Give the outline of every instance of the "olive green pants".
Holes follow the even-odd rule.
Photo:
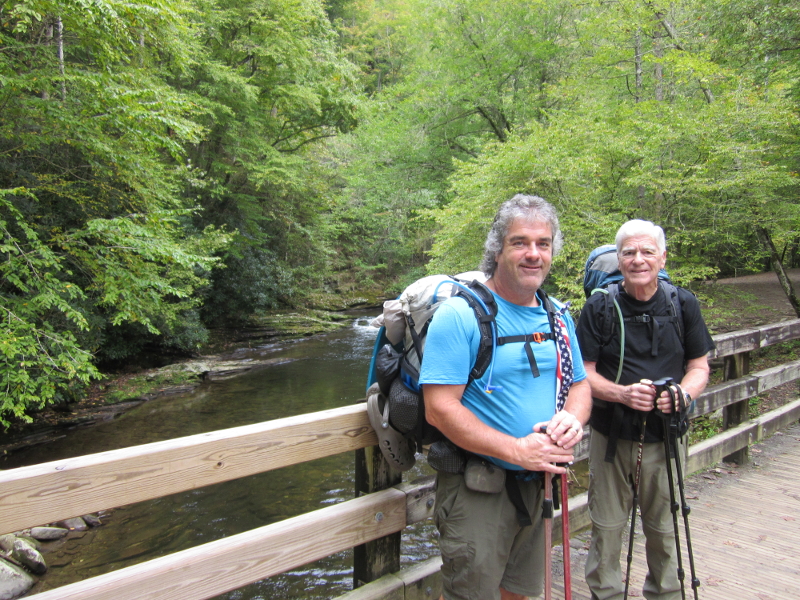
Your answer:
[[[593,430],[591,438],[590,457],[589,511],[593,525],[591,543],[584,574],[594,600],[623,600],[624,586],[621,563],[622,539],[629,534],[628,520],[632,511],[633,485],[637,461],[638,442],[618,440],[615,460],[611,463],[604,461],[608,438]],[[646,600],[677,600],[681,598],[680,585],[677,574],[677,558],[664,443],[644,443],[638,500],[643,526],[648,572],[641,590]],[[638,587],[632,580],[628,596],[638,595]],[[683,464],[684,446],[679,442],[678,452]],[[677,483],[675,489],[676,500],[680,502]],[[678,476],[672,463],[673,478]],[[634,554],[633,561],[642,560]]]
[[[467,488],[463,475],[438,472],[437,477],[436,504],[433,517],[440,534],[439,543],[443,562],[441,570],[444,599],[449,600],[500,600],[499,587],[511,592],[531,597],[541,594],[544,575],[544,531],[542,513],[543,489],[540,481],[519,482],[520,492],[534,525],[521,527],[518,521],[515,507],[509,499],[506,489],[494,494],[473,491]]]

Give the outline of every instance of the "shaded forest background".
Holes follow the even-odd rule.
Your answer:
[[[775,0],[582,1],[564,0],[171,0],[0,0],[0,424],[28,417],[29,409],[75,397],[102,371],[147,352],[191,355],[204,345],[211,327],[240,325],[277,308],[348,306],[370,297],[391,296],[424,272],[456,272],[476,267],[483,237],[498,204],[518,192],[539,194],[558,206],[566,236],[565,250],[555,261],[550,283],[559,297],[581,303],[581,270],[590,248],[611,241],[619,223],[633,217],[654,220],[668,232],[670,274],[682,286],[715,278],[800,266],[799,138],[800,132],[800,5]]]

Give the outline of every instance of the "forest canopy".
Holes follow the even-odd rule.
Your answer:
[[[389,296],[423,272],[453,272],[476,268],[486,227],[500,202],[519,192],[541,195],[558,206],[567,242],[550,279],[560,296],[580,302],[581,269],[590,248],[610,241],[618,225],[630,218],[651,219],[667,230],[671,274],[678,284],[768,269],[770,259],[790,268],[800,261],[798,162],[800,87],[800,6],[778,0],[575,1],[563,0],[150,0],[124,3],[116,0],[0,1],[0,317],[0,423],[29,418],[31,409],[77,396],[102,370],[146,352],[187,356],[203,348],[210,328],[240,324],[267,310],[324,305],[333,297]]]

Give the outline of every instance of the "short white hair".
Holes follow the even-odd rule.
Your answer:
[[[655,242],[660,253],[666,252],[666,241],[664,232],[662,228],[649,221],[635,219],[628,221],[621,226],[617,232],[615,240],[617,252],[620,253],[624,242],[631,237],[640,236],[646,236],[652,238]]]

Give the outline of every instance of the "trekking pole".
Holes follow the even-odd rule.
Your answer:
[[[637,514],[640,482],[644,441],[648,412],[639,418],[641,422],[636,465],[633,482],[633,492],[631,516],[631,523],[628,543],[627,560],[626,577],[624,593],[624,600],[628,599],[635,532],[636,514]]]
[[[683,417],[680,413],[676,412],[678,402],[681,402],[681,412],[683,411],[683,398],[677,398],[677,392],[673,395],[673,388],[669,388],[670,397],[673,409],[671,423],[672,442],[674,451],[677,479],[681,502],[681,508],[684,524],[688,559],[690,568],[691,582],[695,600],[698,600],[698,588],[700,585],[700,581],[696,574],[688,519],[691,509],[686,501],[682,467],[679,454],[678,439],[679,428]]]
[[[561,474],[561,507],[562,529],[563,560],[564,578],[564,600],[572,600],[571,587],[571,567],[569,521],[568,496],[568,473]]]
[[[679,535],[679,530],[677,514],[679,506],[675,498],[675,490],[671,460],[672,454],[671,432],[673,427],[673,420],[670,415],[674,412],[674,401],[672,404],[673,409],[670,414],[661,413],[663,426],[665,458],[667,470],[668,483],[670,496],[670,510],[672,514],[673,528],[675,539],[677,559],[677,574],[680,584],[682,600],[686,600],[685,585],[685,575],[683,567],[682,556]],[[673,392],[669,389],[673,382],[672,378],[667,378],[654,382],[657,398],[664,389],[668,391],[672,403]],[[677,463],[679,459],[676,453],[675,458]]]
[[[552,596],[552,558],[551,554],[552,536],[553,501],[552,496],[552,474],[549,472],[545,472],[544,487],[543,516],[544,521],[545,553],[545,571],[544,600],[551,600]]]
[[[624,600],[628,599],[629,588],[635,532],[635,523],[638,506],[639,491],[643,452],[644,441],[646,429],[647,417],[649,413],[639,414],[641,424],[637,455],[637,461],[634,475],[634,479],[632,483],[633,491],[631,518],[631,525],[628,544],[627,561],[626,578],[624,594]],[[640,383],[647,385],[653,385],[652,381],[648,379],[641,379]]]
[[[670,509],[672,514],[677,556],[677,573],[680,584],[682,600],[686,599],[684,578],[685,580],[685,573],[683,567],[682,555],[679,536],[677,513],[679,509],[679,505],[676,501],[671,458],[672,445],[669,439],[670,431],[670,426],[665,419],[663,423],[664,431],[664,443],[670,498]]]

